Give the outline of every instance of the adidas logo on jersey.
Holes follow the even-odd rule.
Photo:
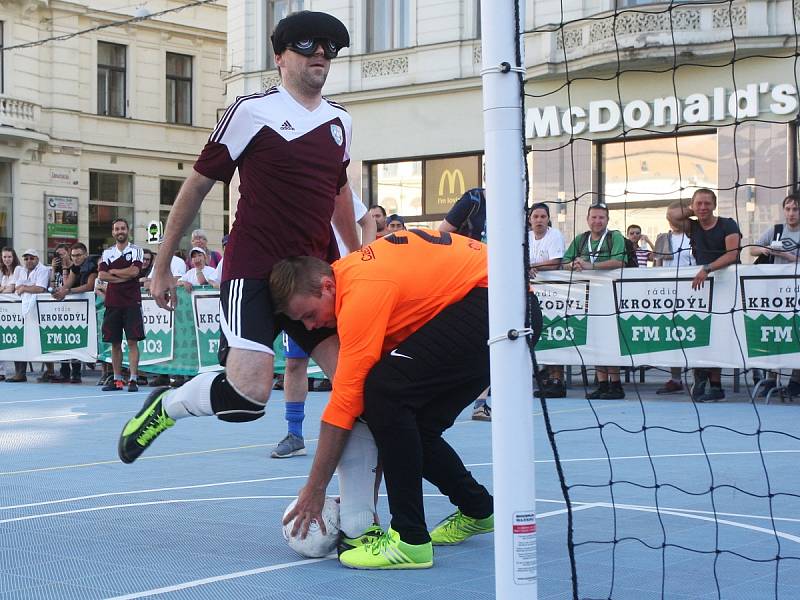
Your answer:
[[[288,120],[287,120],[281,125],[280,130],[289,131],[293,131],[295,130]]]

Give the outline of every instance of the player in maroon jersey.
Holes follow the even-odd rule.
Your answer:
[[[331,62],[341,48],[349,46],[349,35],[343,23],[326,13],[304,11],[290,15],[278,24],[271,38],[282,84],[261,93],[238,97],[221,118],[176,198],[156,264],[150,291],[160,306],[173,308],[176,302],[175,285],[168,263],[184,231],[190,225],[207,193],[216,181],[228,182],[238,168],[241,195],[225,256],[220,294],[221,360],[226,372],[202,373],[180,388],[154,390],[137,416],[125,425],[119,443],[119,457],[125,462],[133,462],[159,434],[181,417],[215,415],[225,421],[249,421],[261,417],[271,389],[274,358],[272,344],[277,332],[284,330],[332,376],[336,364],[338,341],[332,328],[309,332],[300,324],[274,314],[267,278],[274,264],[286,257],[308,255],[331,261],[339,257],[331,227],[333,221],[350,251],[359,247],[346,168],[350,161],[351,119],[343,107],[321,96]]]

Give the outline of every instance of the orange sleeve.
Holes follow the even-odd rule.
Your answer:
[[[357,417],[362,414],[364,406],[364,382],[370,370],[380,360],[389,320],[395,308],[399,293],[397,285],[391,281],[361,281],[357,284],[342,290],[341,309],[337,317],[337,327],[340,343],[338,360],[331,397],[322,415],[322,421],[344,429],[351,429]]]

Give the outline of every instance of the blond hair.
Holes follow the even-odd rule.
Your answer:
[[[303,256],[285,259],[279,262],[274,266],[270,276],[269,284],[275,312],[285,313],[291,300],[296,296],[312,295],[318,297],[322,296],[322,288],[321,277],[326,276],[333,276],[332,267],[324,261],[314,257]]]

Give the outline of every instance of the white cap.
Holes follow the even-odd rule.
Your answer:
[[[33,249],[28,249],[22,254],[23,258],[25,256],[32,256],[38,258],[39,258],[39,254],[37,250]]]
[[[201,254],[206,255],[206,251],[203,248],[199,247],[193,247],[190,252],[189,255],[191,256],[193,253],[198,252],[203,253]]]

